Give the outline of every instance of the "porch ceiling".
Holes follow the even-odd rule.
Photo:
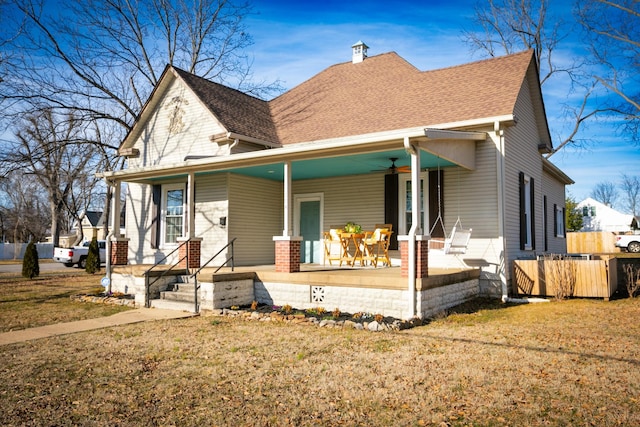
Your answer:
[[[386,173],[391,165],[391,158],[398,158],[395,162],[396,167],[410,166],[410,156],[402,149],[389,151],[366,153],[351,155],[295,161],[291,162],[292,166],[291,171],[293,180],[313,179],[340,176],[364,174],[375,172]],[[262,165],[230,169],[225,171],[272,180],[280,181],[284,179],[283,161]],[[454,166],[452,162],[423,151],[421,155],[421,169]],[[209,173],[219,173],[219,171]]]

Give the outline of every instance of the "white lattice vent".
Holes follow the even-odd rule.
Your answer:
[[[325,287],[319,286],[312,286],[311,289],[311,302],[314,303],[323,303],[325,299]]]

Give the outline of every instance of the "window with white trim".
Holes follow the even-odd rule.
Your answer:
[[[554,205],[555,207],[555,225],[556,223],[555,230],[556,228],[555,233],[556,237],[564,237],[565,235],[565,225],[564,210],[563,208],[556,205]]]
[[[401,174],[399,181],[400,189],[399,200],[400,204],[399,227],[399,232],[404,234],[409,232],[412,224],[412,183],[410,174]],[[428,214],[428,201],[427,194],[425,194],[425,188],[428,188],[426,184],[428,182],[426,173],[420,173],[420,203],[421,213],[420,211],[421,227],[424,233],[430,230],[425,230],[425,226]]]
[[[531,250],[535,249],[535,229],[534,202],[535,198],[534,193],[534,179],[520,171],[519,176],[520,210],[520,250]]]
[[[162,234],[163,238],[162,242],[166,245],[175,245],[178,238],[184,236],[184,226],[185,222],[184,218],[185,208],[185,191],[184,184],[163,185],[162,210]]]

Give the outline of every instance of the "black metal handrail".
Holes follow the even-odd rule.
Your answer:
[[[227,265],[228,262],[231,261],[231,271],[234,271],[234,243],[237,238],[233,238],[229,243],[222,248],[199,268],[196,272],[189,276],[194,279],[194,290],[195,294],[194,296],[195,312],[199,313],[198,291],[200,287],[198,283],[197,276],[201,271],[203,269],[217,257],[226,249],[230,247],[231,256],[226,259],[215,271],[214,274],[218,272],[223,266]]]
[[[166,275],[186,259],[185,275],[190,273],[189,272],[188,266],[189,264],[188,258],[189,254],[187,250],[185,256],[179,259],[175,264],[171,265],[169,269],[165,270],[154,279],[153,282],[150,282],[150,273],[152,270],[160,265],[167,265],[162,263],[166,260],[183,246],[187,244],[189,240],[182,242],[182,243],[163,258],[157,262],[150,268],[144,272],[145,280],[145,307],[148,308],[150,307],[150,287]]]

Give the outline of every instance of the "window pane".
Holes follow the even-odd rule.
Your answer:
[[[406,204],[405,208],[406,216],[407,232],[411,228],[412,224],[412,181],[406,181]],[[424,181],[422,178],[420,181],[420,209],[421,227],[424,231]]]
[[[182,217],[167,217],[166,222],[166,243],[177,243],[177,238],[182,236]]]
[[[184,194],[184,190],[181,189],[166,190],[165,213],[165,243],[177,243],[177,239],[183,235]]]
[[[172,190],[167,192],[167,215],[182,215],[183,211],[183,190],[179,189],[180,190]]]

